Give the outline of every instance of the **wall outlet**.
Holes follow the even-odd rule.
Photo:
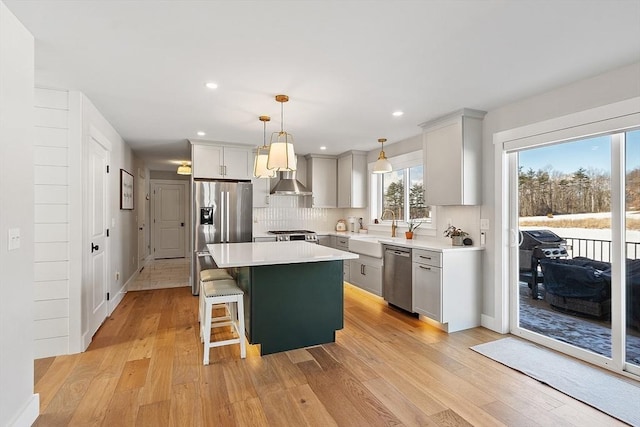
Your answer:
[[[20,234],[20,229],[18,228],[13,228],[8,230],[8,244],[7,251],[16,250],[20,248],[21,241]]]
[[[480,234],[480,245],[484,247],[486,244],[486,234],[483,230]]]
[[[480,219],[480,229],[483,230],[489,230],[490,226],[489,223],[489,219]]]
[[[117,282],[120,278],[120,274],[121,273],[117,272],[115,274],[115,279]]]

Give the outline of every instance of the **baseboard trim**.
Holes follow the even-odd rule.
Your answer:
[[[9,426],[16,427],[29,427],[35,422],[39,415],[39,394],[36,393],[32,395],[25,405],[20,413],[14,418],[13,422],[9,423]]]
[[[485,314],[481,314],[481,326],[482,326],[495,332],[503,334],[508,333],[508,330],[504,331],[502,330],[502,326],[495,317],[486,315]]]

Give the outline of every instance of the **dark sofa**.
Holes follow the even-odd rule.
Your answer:
[[[610,315],[611,299],[611,264],[607,262],[596,261],[583,257],[577,257],[573,259],[539,259],[542,270],[546,301],[557,308],[598,317],[606,317]],[[626,265],[627,273],[627,321],[629,326],[640,328],[640,260],[628,260]]]

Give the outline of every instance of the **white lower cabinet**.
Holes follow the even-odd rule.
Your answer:
[[[350,262],[348,261],[343,261],[343,281],[350,282]]]
[[[326,235],[318,235],[318,244],[323,245],[321,246],[333,247],[332,242],[332,237],[334,236]]]
[[[480,325],[481,299],[481,260],[482,252],[477,250],[462,250],[438,251],[418,249],[413,249],[412,268],[413,292],[412,301],[413,311],[441,323],[444,330],[450,332],[471,328]]]
[[[382,294],[382,270],[383,260],[380,258],[376,258],[363,255],[359,255],[358,259],[350,260],[350,283],[376,295],[381,296]]]
[[[349,249],[349,237],[339,236],[335,236],[335,241],[334,248],[346,251],[350,250]]]
[[[440,267],[440,253],[424,250],[414,250],[412,268],[413,291],[412,296],[412,307],[414,312],[424,315],[439,322],[442,322],[441,290],[442,286],[442,270]]]

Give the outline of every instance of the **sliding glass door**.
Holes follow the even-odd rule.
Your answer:
[[[511,275],[511,328],[513,333],[592,362],[638,374],[640,366],[640,129],[551,142],[545,141],[517,146],[508,152],[510,185],[510,228],[513,232]]]
[[[640,129],[624,134],[625,148],[625,185],[624,189],[625,199],[625,224],[624,231],[625,235],[626,275],[624,282],[624,320],[626,324],[624,340],[625,352],[625,360],[628,370],[640,376],[640,242],[640,202]]]

